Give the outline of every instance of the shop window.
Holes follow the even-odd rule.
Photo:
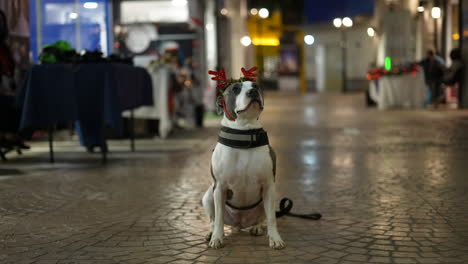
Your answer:
[[[123,1],[121,4],[121,19],[124,24],[132,23],[151,22],[155,23],[162,22],[170,23],[171,22],[187,22],[189,18],[188,2],[181,0],[161,0],[159,1]]]
[[[111,13],[110,0],[31,0],[30,4],[31,8],[31,48],[34,61],[37,62],[38,55],[44,45],[52,43],[61,40],[69,42],[77,51],[86,50],[100,50],[106,55],[109,53]]]

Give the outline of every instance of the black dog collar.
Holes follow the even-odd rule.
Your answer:
[[[254,148],[262,146],[269,145],[269,142],[267,132],[261,128],[260,129],[242,130],[234,129],[222,126],[219,135],[218,142],[224,145],[234,148],[238,148],[245,149]]]

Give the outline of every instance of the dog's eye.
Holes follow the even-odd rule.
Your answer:
[[[234,93],[238,94],[240,92],[241,88],[238,86],[234,86],[232,89]]]

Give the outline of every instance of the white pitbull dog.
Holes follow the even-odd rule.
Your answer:
[[[221,123],[222,127],[219,135],[218,142],[212,154],[211,167],[211,172],[214,182],[205,193],[202,202],[210,221],[211,231],[207,238],[210,247],[219,248],[223,246],[224,224],[239,228],[250,228],[250,234],[255,235],[262,235],[264,230],[264,223],[266,218],[267,233],[269,238],[270,248],[279,249],[286,247],[277,229],[275,210],[275,185],[276,159],[274,151],[269,144],[267,135],[260,123],[259,118],[264,106],[263,93],[256,83],[249,81],[231,83],[225,90],[218,105],[225,112]]]

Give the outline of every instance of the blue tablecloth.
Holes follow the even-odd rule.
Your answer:
[[[60,122],[73,121],[80,121],[81,143],[86,146],[101,145],[104,141],[103,129],[104,125],[110,125],[117,131],[122,131],[122,122],[121,113],[125,110],[133,109],[140,106],[153,104],[152,87],[151,77],[145,69],[124,64],[105,63],[81,64],[76,65],[60,64],[53,64],[35,65],[28,72],[24,83],[20,90],[17,101],[22,109],[20,128],[43,128]]]

